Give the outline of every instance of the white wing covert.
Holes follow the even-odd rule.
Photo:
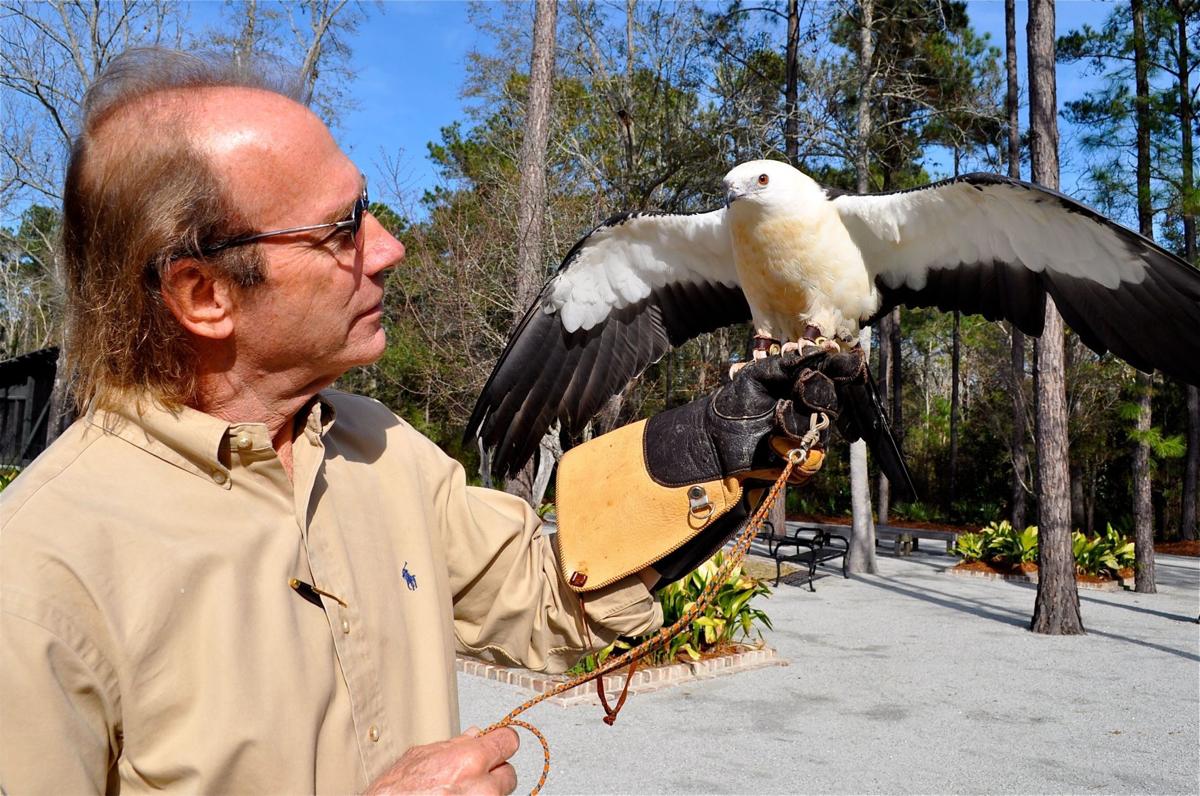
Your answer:
[[[477,434],[493,453],[493,470],[500,475],[511,475],[529,459],[546,430],[558,419],[568,434],[577,435],[608,399],[672,348],[704,332],[750,319],[750,312],[737,281],[724,209],[695,215],[639,213],[616,216],[597,227],[574,246],[517,327],[480,396],[466,428],[464,440]]]
[[[900,304],[961,311],[1014,322],[1026,334],[1041,335],[1046,297],[1049,293],[1069,326],[1095,351],[1110,350],[1142,371],[1156,369],[1188,383],[1200,382],[1200,272],[1147,239],[1062,194],[1029,183],[989,174],[971,174],[912,190],[865,196],[844,195],[832,200],[883,297],[880,314]]]

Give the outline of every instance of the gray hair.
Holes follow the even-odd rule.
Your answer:
[[[131,48],[113,59],[87,90],[83,105],[83,130],[100,123],[114,111],[137,99],[162,91],[226,87],[259,89],[276,93],[306,106],[309,100],[303,79],[297,67],[268,54],[247,55],[239,52],[228,54],[212,51],[184,51],[158,47]]]

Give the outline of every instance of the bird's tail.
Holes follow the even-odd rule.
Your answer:
[[[842,397],[843,407],[838,421],[840,432],[851,441],[861,439],[865,441],[879,467],[889,480],[900,499],[916,500],[917,495],[910,474],[898,445],[893,436],[881,402],[875,380],[868,369],[866,381],[847,385]]]

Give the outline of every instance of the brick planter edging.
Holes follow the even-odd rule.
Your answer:
[[[1035,584],[1039,583],[1037,573],[1006,574],[997,572],[989,572],[951,567],[943,570],[951,574],[962,577],[973,577]],[[1093,582],[1076,579],[1077,587],[1081,589],[1104,591],[1121,591],[1123,587],[1133,587],[1133,578],[1100,582]]]
[[[682,663],[636,670],[629,688],[631,694],[644,693],[682,684],[769,666],[787,666],[787,662],[773,648],[766,647],[689,663]],[[506,667],[458,655],[456,659],[456,670],[461,673],[509,684],[536,693],[544,693],[570,678],[566,675],[556,675],[533,672],[525,669]],[[593,683],[588,683],[572,690],[545,700],[563,706],[600,704]],[[616,694],[623,686],[625,676],[623,672],[604,676],[605,686],[608,694]]]

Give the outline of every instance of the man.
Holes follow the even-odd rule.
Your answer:
[[[512,496],[467,487],[461,467],[378,403],[326,389],[349,368],[374,361],[385,349],[381,307],[385,276],[405,250],[367,211],[364,179],[320,121],[280,85],[213,60],[164,50],[138,50],[118,58],[90,90],[64,189],[64,262],[68,291],[68,353],[84,416],[5,492],[0,510],[0,785],[6,793],[161,790],[219,792],[512,791],[515,733],[458,734],[454,651],[550,671],[568,667],[586,644],[649,631],[662,620],[651,589],[689,570],[724,541],[744,515],[741,480],[779,471],[780,456],[808,426],[809,413],[836,410],[825,357],[751,366],[720,399],[667,413],[573,452],[574,470],[560,477],[560,505],[597,471],[642,483],[642,506],[699,489],[714,500],[694,512],[669,510],[623,564],[601,564],[607,528],[631,523],[619,512],[575,511],[560,533],[602,550],[589,563],[569,559],[584,601],[565,583],[558,554],[527,505]]]

